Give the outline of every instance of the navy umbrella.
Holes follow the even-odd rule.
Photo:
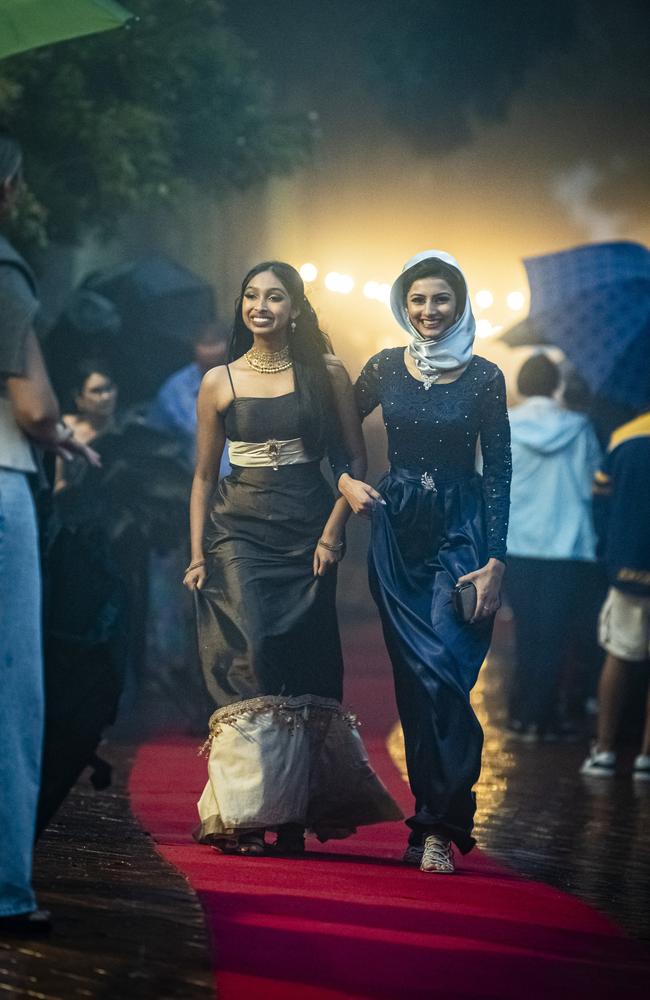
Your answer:
[[[621,242],[586,245],[560,252],[526,259],[525,263],[531,291],[530,316],[506,333],[502,339],[512,347],[527,344],[549,344],[561,348],[594,395],[632,409],[642,408],[650,404],[650,251],[640,244]]]

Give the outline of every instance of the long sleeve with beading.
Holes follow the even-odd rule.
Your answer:
[[[483,490],[485,500],[488,556],[505,561],[509,508],[509,500],[512,469],[510,445],[510,430],[506,404],[506,389],[503,375],[497,368],[494,377],[484,390],[480,429],[480,441],[483,460]]]

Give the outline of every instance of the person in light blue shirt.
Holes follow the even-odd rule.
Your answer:
[[[592,517],[592,480],[602,458],[601,448],[587,415],[564,408],[554,397],[560,385],[560,370],[546,354],[535,354],[524,363],[518,377],[518,388],[525,401],[510,412],[513,469],[510,519],[507,542],[508,558],[506,589],[514,616],[515,640],[515,668],[509,703],[509,728],[512,735],[532,739],[561,735],[563,728],[557,707],[562,669],[579,626],[592,608],[593,636],[599,600],[595,534]]]
[[[188,463],[193,469],[195,456],[196,419],[196,402],[202,378],[207,371],[224,362],[227,350],[227,342],[217,324],[207,324],[198,330],[194,343],[194,361],[171,375],[162,385],[150,409],[148,420],[151,426],[178,438],[186,449]],[[230,468],[226,457],[221,463],[220,478],[229,473]]]

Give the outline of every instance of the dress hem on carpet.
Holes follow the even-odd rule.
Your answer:
[[[357,730],[357,719],[333,699],[307,695],[295,697],[260,696],[219,709],[210,719],[208,780],[198,805],[200,824],[193,835],[201,843],[216,843],[221,839],[256,829],[276,829],[288,822],[303,825],[322,841],[344,838],[354,833],[357,826],[401,819],[402,813],[369,765],[365,749]]]

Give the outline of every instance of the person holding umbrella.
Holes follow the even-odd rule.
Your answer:
[[[594,512],[599,544],[599,552],[605,563],[610,584],[610,589],[600,614],[599,639],[607,654],[599,685],[599,710],[596,741],[581,768],[582,774],[592,777],[613,777],[617,769],[617,739],[631,664],[650,660],[650,476],[650,411],[646,410],[635,419],[619,428],[612,436],[606,456],[594,480]],[[650,782],[650,695],[649,691],[641,749],[633,763],[633,779]]]

